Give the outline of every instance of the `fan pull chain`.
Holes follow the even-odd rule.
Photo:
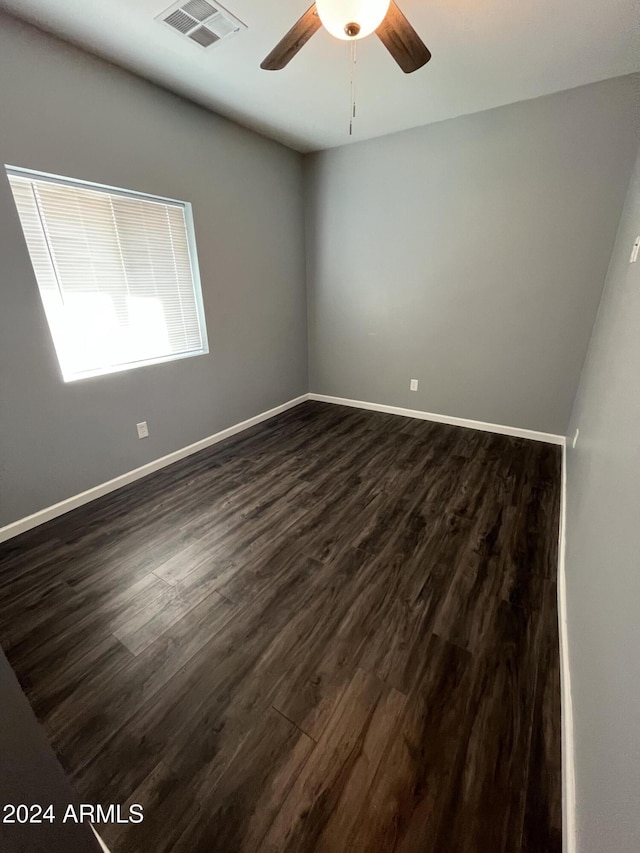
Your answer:
[[[356,114],[356,83],[357,61],[357,42],[354,38],[351,42],[351,94],[350,111],[349,136],[353,135],[353,124]]]

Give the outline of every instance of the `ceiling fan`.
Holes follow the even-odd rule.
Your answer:
[[[431,57],[430,52],[397,5],[395,0],[317,0],[302,16],[263,61],[260,67],[266,70],[282,70],[322,25],[335,37],[349,41],[355,41],[375,32],[394,59],[405,73],[412,73],[427,63]]]

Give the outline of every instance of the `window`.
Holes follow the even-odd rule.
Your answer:
[[[68,381],[208,352],[190,205],[182,202],[42,174],[7,166],[7,172],[64,380]]]

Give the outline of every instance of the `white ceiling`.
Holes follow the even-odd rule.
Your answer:
[[[226,7],[249,26],[247,30],[205,51],[153,18],[170,5],[168,0],[0,0],[0,6],[31,22],[216,111],[304,152],[356,141],[640,70],[640,0],[427,0],[398,0],[400,6],[433,53],[431,63],[412,75],[404,75],[374,35],[358,42],[357,117],[352,138],[348,136],[350,86],[349,45],[320,30],[282,72],[265,72],[259,63],[308,6],[312,0],[225,0]]]

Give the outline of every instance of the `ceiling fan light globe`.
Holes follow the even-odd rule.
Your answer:
[[[331,35],[343,40],[349,40],[360,39],[374,32],[386,16],[391,0],[316,0],[316,6],[321,22]],[[355,23],[361,27],[357,35],[349,36],[345,28]]]

